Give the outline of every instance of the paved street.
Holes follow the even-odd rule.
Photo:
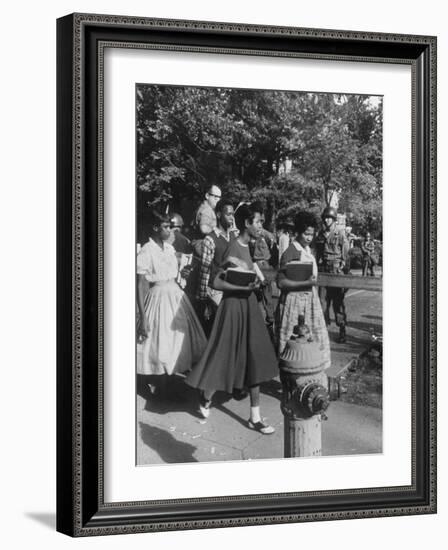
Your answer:
[[[207,420],[202,419],[197,412],[197,393],[186,385],[181,376],[175,376],[170,379],[166,394],[162,396],[154,395],[144,388],[137,397],[137,464],[197,462],[283,457],[283,416],[280,410],[281,384],[277,378],[261,386],[261,404],[262,414],[276,429],[276,433],[266,437],[247,428],[249,412],[249,397],[239,400],[222,393],[216,394],[210,416]],[[381,409],[335,401],[328,410],[328,420],[323,422],[323,455],[343,455],[376,453],[381,452],[382,438],[382,416]],[[346,304],[348,320],[347,341],[344,345],[334,342],[338,332],[333,320],[329,328],[332,353],[332,366],[327,373],[334,376],[354,357],[358,355],[367,347],[372,333],[382,333],[382,293],[359,290],[349,291],[346,296]],[[153,382],[157,385],[158,380],[155,376]]]

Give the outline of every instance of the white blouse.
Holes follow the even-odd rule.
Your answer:
[[[150,239],[140,250],[137,256],[137,275],[144,275],[146,280],[151,283],[175,279],[178,273],[178,262],[175,254],[175,250],[173,246],[164,241],[162,249],[154,240]]]

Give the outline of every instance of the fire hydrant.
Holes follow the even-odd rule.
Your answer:
[[[311,333],[304,321],[304,317],[299,315],[299,321],[286,345],[284,350],[280,357],[280,377],[283,388],[281,407],[284,418],[284,457],[322,456],[322,444],[321,425],[322,419],[326,419],[325,413],[331,401],[340,397],[341,389],[338,379],[328,378],[324,372],[322,356],[318,343],[312,340]]]

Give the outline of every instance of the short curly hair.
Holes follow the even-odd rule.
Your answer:
[[[215,213],[218,214],[218,213],[222,213],[225,207],[229,206],[233,207],[233,203],[231,200],[227,199],[220,199],[216,205],[215,209]]]
[[[242,233],[245,229],[245,222],[248,221],[251,225],[255,217],[256,213],[263,214],[262,206],[258,203],[254,203],[250,204],[244,203],[237,209],[234,216],[237,229]]]
[[[147,220],[147,224],[149,229],[149,233],[152,234],[154,233],[154,228],[159,227],[164,223],[170,223],[170,215],[166,214],[154,209],[150,209],[148,213]]]
[[[294,228],[297,234],[303,234],[307,228],[311,227],[316,230],[318,227],[318,222],[316,216],[310,212],[305,211],[301,211],[295,216],[294,221]]]

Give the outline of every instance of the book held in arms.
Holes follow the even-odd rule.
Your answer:
[[[296,282],[306,281],[312,276],[313,272],[313,262],[296,261],[287,262],[285,269],[285,274],[286,278]]]
[[[256,273],[253,271],[239,267],[228,267],[225,272],[225,280],[230,283],[239,286],[247,286],[251,283],[255,282],[256,278]]]

